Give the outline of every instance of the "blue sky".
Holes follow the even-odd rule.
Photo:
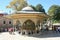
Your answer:
[[[42,5],[44,8],[46,12],[47,12],[50,6],[54,4],[59,5],[60,5],[60,0],[27,0],[27,1],[30,5],[34,5],[34,6],[38,4],[42,4]],[[5,7],[12,1],[10,0],[0,0],[0,10],[2,10],[9,13],[9,11],[12,10]]]

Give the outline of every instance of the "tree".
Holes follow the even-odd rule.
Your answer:
[[[7,7],[7,8],[11,8],[15,10],[20,11],[22,8],[27,6],[28,5],[26,1],[24,0],[12,0],[12,2],[10,2],[10,3]]]
[[[60,8],[59,6],[56,10],[54,15],[53,16],[54,20],[60,21]]]
[[[35,7],[36,6],[30,5],[30,7],[31,7],[35,10],[33,11],[37,11]]]
[[[40,12],[44,12],[45,14],[45,10],[41,4],[37,4],[36,7],[36,11]]]
[[[30,8],[31,6],[34,10],[35,11],[40,12],[44,12],[45,14],[45,10],[41,4],[37,4],[36,6],[30,5]]]
[[[50,16],[53,16],[59,6],[57,5],[53,5],[49,8],[48,13]]]
[[[53,22],[59,22],[60,20],[60,15],[59,17],[60,13],[60,6],[58,5],[53,5],[49,8],[48,13],[50,15]]]

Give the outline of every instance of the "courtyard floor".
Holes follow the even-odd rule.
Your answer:
[[[50,32],[44,32],[41,34],[36,34],[27,36],[29,35],[25,35],[17,34],[19,33],[15,32],[15,35],[8,34],[10,33],[8,32],[0,33],[0,40],[60,40],[60,33],[55,33],[57,32],[48,31]]]

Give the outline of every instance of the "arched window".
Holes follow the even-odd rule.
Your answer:
[[[3,24],[6,24],[6,21],[3,21]]]
[[[11,21],[9,21],[9,24],[11,24]]]

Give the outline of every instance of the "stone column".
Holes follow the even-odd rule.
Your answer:
[[[40,22],[40,24],[40,31],[41,29],[42,27]]]

